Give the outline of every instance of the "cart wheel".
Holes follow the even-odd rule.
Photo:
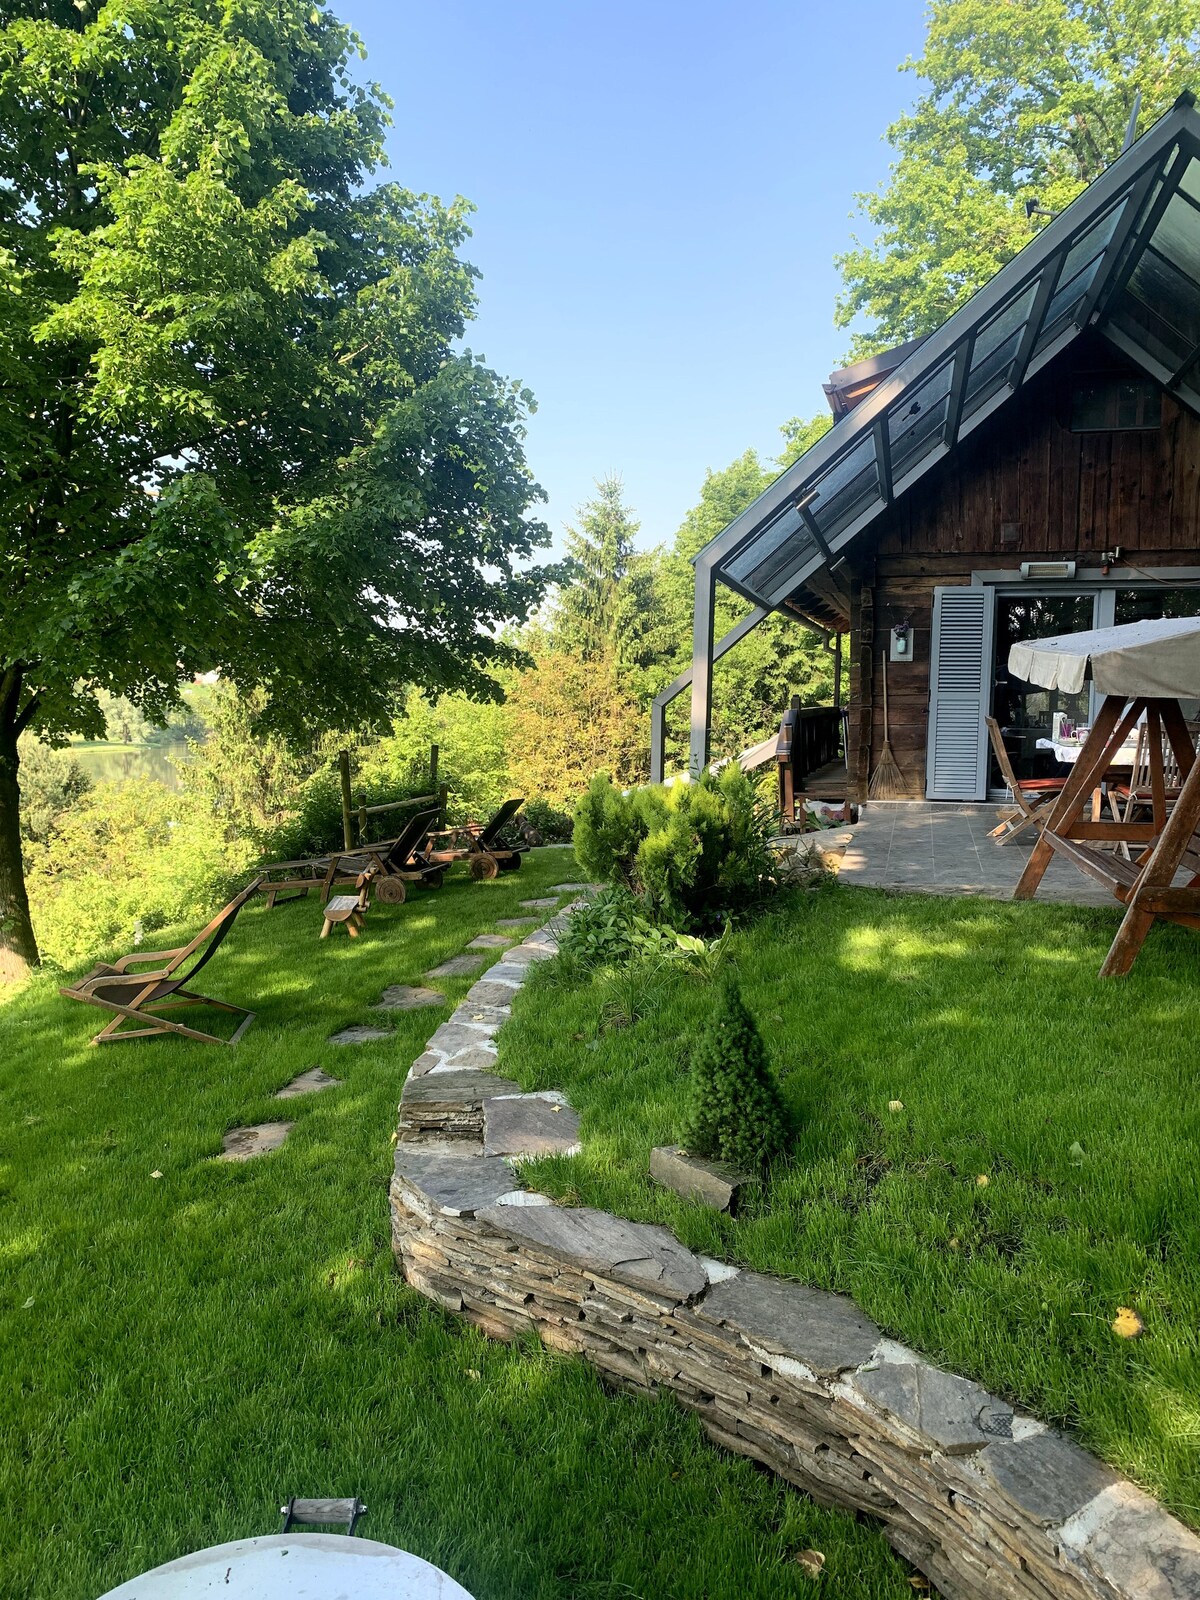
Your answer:
[[[381,904],[390,905],[399,905],[405,901],[406,893],[404,882],[400,878],[394,877],[382,877],[376,883],[374,892],[376,900]]]
[[[426,874],[422,880],[425,887],[429,889],[440,889],[444,881],[444,869],[440,869],[436,871]]]
[[[500,870],[503,872],[513,872],[519,870],[521,865],[521,855],[515,853],[499,861]]]
[[[469,871],[474,880],[488,880],[496,878],[500,868],[499,863],[495,857],[487,853],[482,852],[471,855]]]

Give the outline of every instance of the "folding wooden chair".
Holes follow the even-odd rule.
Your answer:
[[[507,800],[486,824],[468,823],[446,830],[434,837],[449,841],[430,852],[432,858],[445,863],[465,859],[472,877],[476,879],[494,879],[500,871],[511,871],[520,869],[522,855],[528,850],[528,845],[502,842],[500,836],[524,803],[524,796]]]
[[[1012,767],[1011,759],[1004,743],[1000,726],[994,717],[988,715],[985,719],[990,741],[1003,779],[1016,808],[1002,815],[1000,824],[988,834],[1006,845],[1031,826],[1041,827],[1052,803],[1061,792],[1067,780],[1063,778],[1018,779]]]
[[[137,951],[113,964],[100,963],[76,983],[59,989],[63,996],[114,1011],[116,1015],[92,1040],[93,1045],[172,1033],[205,1042],[235,1045],[256,1015],[242,1007],[204,996],[186,987],[209,962],[230,931],[242,906],[259,890],[260,880],[256,878],[231,901],[187,946],[164,952]],[[203,1005],[238,1014],[243,1018],[228,1040],[155,1014],[161,1010],[188,1005]],[[133,974],[129,968],[152,962],[166,963],[155,971]],[[199,951],[196,961],[182,974],[178,970]],[[125,1022],[141,1022],[146,1026],[122,1029]]]

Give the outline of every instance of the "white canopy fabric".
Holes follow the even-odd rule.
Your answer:
[[[1008,667],[1014,676],[1037,685],[1073,693],[1081,691],[1089,677],[1102,695],[1147,696],[1165,698],[1191,698],[1200,696],[1200,617],[1172,619],[1164,618],[1014,644],[1009,651]]]

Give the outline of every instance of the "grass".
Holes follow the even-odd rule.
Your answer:
[[[562,1198],[668,1224],[693,1248],[853,1295],[888,1333],[1059,1425],[1158,1495],[1183,1519],[1200,1526],[1200,1197],[1197,1090],[1200,1073],[1200,939],[1185,930],[1157,925],[1128,980],[1104,982],[1096,976],[1116,923],[1109,911],[886,895],[832,887],[783,897],[775,913],[734,935],[733,954],[744,995],[766,1039],[796,1125],[791,1156],[741,1218],[733,1221],[657,1188],[646,1175],[650,1147],[678,1140],[686,1108],[688,1052],[709,1008],[711,989],[682,975],[572,978],[550,962],[522,992],[501,1043],[501,1067],[528,1088],[561,1087],[583,1114],[583,1154],[542,1163],[538,1186]],[[1124,1341],[1110,1328],[1119,1306],[1133,1306],[1145,1321],[1144,1337]]]
[[[876,1531],[824,1510],[704,1443],[697,1424],[674,1404],[609,1395],[584,1363],[531,1348],[495,1346],[403,1286],[388,1245],[387,1188],[400,1083],[440,1014],[392,1014],[388,1041],[337,1051],[325,1042],[340,1025],[373,1017],[366,1009],[388,983],[411,982],[525,899],[577,874],[569,851],[535,851],[520,874],[480,885],[453,874],[442,891],[371,912],[364,938],[318,941],[316,904],[252,905],[204,975],[208,992],[254,1004],[259,1016],[235,1051],[168,1039],[91,1049],[101,1012],[62,1000],[42,978],[0,1010],[0,1487],[14,1514],[0,1537],[0,1594],[9,1600],[87,1600],[151,1566],[215,1542],[272,1531],[288,1494],[360,1494],[370,1509],[360,1531],[435,1561],[481,1600],[737,1600],[808,1595],[812,1584],[790,1558],[809,1546],[825,1551],[830,1592],[877,1600],[911,1595],[903,1567]],[[213,1162],[227,1128],[283,1116],[297,1123],[282,1150],[242,1165]],[[271,1095],[297,1073],[319,1063],[344,1085],[282,1106]],[[444,984],[452,1005],[472,980]]]

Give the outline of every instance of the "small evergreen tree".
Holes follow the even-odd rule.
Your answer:
[[[685,1144],[691,1153],[720,1159],[750,1171],[758,1171],[783,1150],[787,1131],[787,1115],[770,1071],[765,1045],[732,977],[723,979],[714,1011],[697,1045],[691,1063],[691,1093]]]

